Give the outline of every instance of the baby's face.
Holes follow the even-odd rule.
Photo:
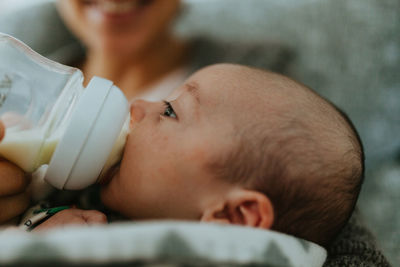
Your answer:
[[[139,219],[168,218],[196,220],[200,218],[202,208],[216,199],[211,196],[222,194],[231,185],[219,179],[215,179],[206,167],[208,163],[228,152],[235,142],[234,133],[238,123],[247,116],[254,116],[249,112],[242,112],[251,107],[248,102],[248,97],[244,98],[245,89],[233,82],[235,73],[225,72],[223,67],[209,67],[193,75],[164,102],[156,102],[136,101],[132,103],[131,111],[133,119],[131,132],[128,138],[120,168],[114,175],[110,183],[104,186],[101,193],[103,202],[109,207],[131,218]]]

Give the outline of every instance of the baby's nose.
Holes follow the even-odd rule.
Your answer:
[[[131,119],[131,124],[135,122],[140,122],[146,115],[146,111],[145,106],[147,102],[143,100],[136,100],[132,102],[131,101],[131,105],[130,112],[131,110],[131,115],[132,121]]]

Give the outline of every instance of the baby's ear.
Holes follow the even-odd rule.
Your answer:
[[[274,214],[272,204],[268,197],[263,194],[256,191],[239,188],[230,193],[226,198],[213,206],[208,207],[202,214],[201,221],[233,224],[268,229],[273,225]]]

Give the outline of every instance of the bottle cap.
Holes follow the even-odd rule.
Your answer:
[[[66,129],[57,146],[51,159],[46,175],[45,180],[57,188],[62,189],[79,190],[95,183],[120,133],[124,123],[129,113],[129,103],[123,94],[111,81],[97,77],[93,77],[89,84],[79,99],[68,123]]]

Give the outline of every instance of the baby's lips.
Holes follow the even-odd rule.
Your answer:
[[[130,119],[130,123],[129,128],[132,129],[134,125],[135,122],[133,112],[132,114],[132,110],[130,116],[131,116]]]
[[[134,108],[132,106],[133,101],[130,101],[130,122],[129,127],[131,130],[133,126],[135,121],[134,112]]]
[[[5,127],[2,121],[0,119],[0,141],[3,139],[5,131]]]

